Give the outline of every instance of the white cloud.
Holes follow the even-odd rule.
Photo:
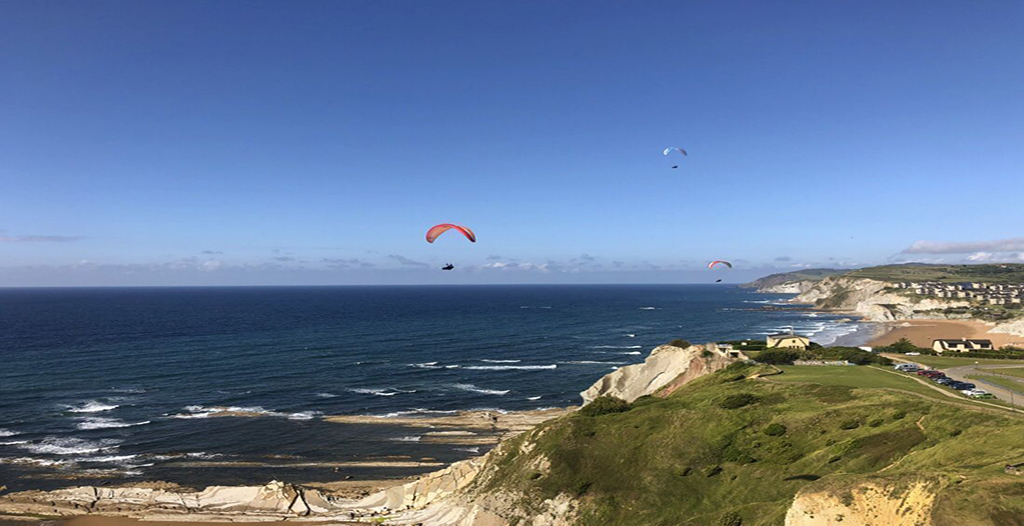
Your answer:
[[[1024,251],[1024,237],[1018,237],[1000,240],[971,242],[951,242],[917,241],[901,252],[907,254],[961,254],[985,252],[1015,252]]]

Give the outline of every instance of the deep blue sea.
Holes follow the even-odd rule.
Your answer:
[[[336,468],[323,463],[400,456],[415,460],[430,457],[446,462],[485,452],[481,448],[419,443],[409,428],[328,423],[321,416],[343,414],[387,416],[484,408],[506,411],[578,404],[580,391],[617,366],[641,362],[651,349],[676,337],[698,342],[762,336],[788,326],[826,345],[841,336],[853,343],[861,326],[832,315],[781,307],[788,295],[759,294],[729,285],[621,285],[613,286],[553,286],[0,289],[0,484],[12,489],[56,487],[93,482],[88,476],[111,481],[164,480],[196,485],[262,483],[274,478],[297,482],[408,475],[437,468]],[[224,408],[258,413],[263,417],[211,417]]]

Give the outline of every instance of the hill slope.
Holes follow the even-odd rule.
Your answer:
[[[760,278],[749,283],[741,285],[742,288],[754,288],[761,292],[778,292],[799,293],[804,291],[816,282],[829,276],[843,274],[845,270],[822,268],[817,269],[804,269],[796,271],[774,274]]]
[[[643,397],[624,412],[590,416],[579,413],[546,423],[497,447],[463,496],[461,501],[515,524],[782,524],[824,524],[825,516],[846,514],[846,524],[1024,524],[1024,480],[1002,473],[1003,464],[1023,460],[1018,438],[1024,431],[1024,419],[922,397],[908,392],[748,378],[755,369],[739,364],[688,384],[666,398]]]

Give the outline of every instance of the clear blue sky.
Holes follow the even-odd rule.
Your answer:
[[[1024,178],[1024,2],[842,2],[348,1],[344,2],[20,1],[0,4],[0,285],[580,282],[707,282],[706,261],[730,258],[737,268],[714,275],[733,282],[796,266],[862,265],[898,261],[1020,260]],[[425,229],[438,222],[459,222],[477,230],[478,244],[447,235],[432,246],[422,241]],[[670,160],[660,154],[666,146],[682,146],[690,157]],[[458,272],[442,273],[437,267],[451,260]]]

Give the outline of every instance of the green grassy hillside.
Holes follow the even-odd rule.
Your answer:
[[[941,492],[935,511],[936,524],[1024,524],[1024,479],[1002,473],[1004,463],[1024,461],[1024,420],[995,408],[976,408],[923,391],[918,383],[869,367],[786,367],[784,374],[760,379],[747,378],[755,366],[737,365],[691,383],[666,398],[643,397],[620,412],[591,416],[577,413],[545,424],[502,445],[492,456],[492,461],[473,491],[511,496],[525,517],[543,508],[542,501],[567,493],[579,498],[578,523],[589,525],[680,525],[751,524],[780,525],[796,493],[806,487],[839,489],[870,480],[894,485],[925,479]]]
[[[1024,264],[949,265],[904,264],[869,267],[848,272],[845,276],[867,278],[883,281],[927,281],[950,282],[969,282],[973,281],[991,283],[1024,283]]]
[[[760,288],[773,286],[796,281],[819,281],[828,276],[842,274],[844,270],[834,269],[821,268],[817,269],[805,269],[789,272],[772,274],[742,285],[743,288]]]

